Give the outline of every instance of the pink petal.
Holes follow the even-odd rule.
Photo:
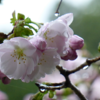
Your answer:
[[[73,13],[70,13],[63,15],[56,20],[62,20],[66,25],[70,25],[72,23],[73,19]]]
[[[26,39],[21,37],[14,37],[16,38],[12,38],[10,41],[18,42],[17,43],[17,45],[24,50],[24,54],[26,54],[28,56],[34,55],[33,54],[36,50],[37,49],[33,46],[32,45],[29,41],[29,40]]]

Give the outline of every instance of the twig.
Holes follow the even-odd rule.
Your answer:
[[[41,89],[52,90],[61,89],[69,87],[70,88],[74,91],[81,100],[87,100],[81,92],[73,85],[72,84],[70,81],[69,76],[69,75],[78,71],[82,69],[86,66],[90,66],[91,64],[96,62],[100,60],[100,57],[96,57],[98,58],[89,59],[85,60],[87,61],[85,62],[75,69],[73,70],[68,71],[70,70],[66,70],[61,66],[56,66],[57,68],[64,77],[65,77],[66,81],[61,83],[53,83],[45,84],[37,83],[35,84],[39,87],[40,91]]]
[[[62,2],[62,0],[60,0],[60,2],[55,13],[59,13],[59,9]]]
[[[77,95],[80,99],[81,100],[87,100],[84,96],[75,86],[71,84],[70,87]]]
[[[85,62],[75,69],[70,71],[67,71],[68,74],[71,74],[76,72],[82,69],[86,66],[90,66],[91,64],[96,62],[100,60],[100,57],[96,57],[98,58],[89,59],[85,60],[87,61]]]

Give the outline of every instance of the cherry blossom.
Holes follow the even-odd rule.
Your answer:
[[[11,40],[7,40],[3,42],[5,43],[0,44],[0,58],[1,60],[0,65],[0,69],[2,72],[3,73],[9,78],[12,79],[22,79],[27,75],[31,74],[34,69],[34,68],[37,64],[38,60],[34,55],[35,55],[36,49],[27,39],[19,37],[15,37],[17,38],[12,38]]]
[[[57,48],[57,51],[60,56],[63,60],[73,60],[77,58],[77,54],[76,51],[77,49],[81,49],[82,48],[84,44],[84,40],[80,37],[76,35],[73,34],[73,30],[68,26],[72,23],[73,19],[73,14],[71,13],[67,14],[66,14],[53,21],[52,21],[49,23],[44,24],[38,32],[37,34],[46,40],[48,48],[49,47],[53,47]]]
[[[64,56],[67,55],[68,51],[67,51],[69,47],[68,39],[73,35],[73,31],[72,30],[69,26],[69,25],[72,21],[73,17],[73,14],[71,13],[69,14],[65,14],[67,15],[62,16],[59,18],[53,21],[52,21],[49,23],[44,24],[44,26],[42,26],[40,30],[39,30],[37,34],[42,37],[46,40],[48,48],[49,47],[53,47],[57,48],[57,52],[58,52],[60,56]]]
[[[43,38],[38,36],[37,34],[36,36],[35,36],[31,39],[30,40],[31,44],[36,47],[36,57],[37,55],[39,59],[38,63],[34,68],[34,69],[31,74],[27,75],[23,80],[22,78],[23,83],[26,79],[26,82],[28,82],[31,80],[32,81],[35,79],[36,80],[40,78],[45,76],[45,74],[49,74],[55,69],[58,64],[59,66],[60,61],[60,57],[58,53],[57,54],[57,49],[55,48],[47,47],[47,43],[46,42],[44,38],[43,40]]]

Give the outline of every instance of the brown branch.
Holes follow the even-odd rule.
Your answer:
[[[59,15],[59,9],[61,5],[62,1],[63,0],[60,0],[60,2],[55,13],[58,13]]]
[[[57,90],[64,88],[65,82],[59,83],[54,83],[42,84],[38,82],[34,83],[37,85],[40,91],[41,91],[41,89],[52,90],[56,90],[59,89]]]
[[[65,69],[61,66],[56,66],[57,68],[64,77],[65,77],[66,81],[61,83],[50,83],[46,84],[36,83],[36,84],[41,92],[42,92],[41,89],[50,90],[54,90],[66,88],[68,87],[72,89],[77,95],[81,100],[87,100],[81,92],[73,85],[72,84],[70,81],[69,76],[69,75],[78,71],[82,69],[86,66],[90,66],[91,64],[96,62],[100,60],[100,57],[96,57],[98,58],[89,59],[85,60],[87,61],[85,62],[78,67],[76,69],[72,70],[69,71]]]
[[[70,87],[77,95],[80,99],[81,100],[87,100],[84,96],[75,86],[71,84]]]
[[[100,57],[98,57],[91,59],[87,59],[86,62],[85,62],[75,69],[70,71],[67,71],[68,74],[71,74],[76,72],[82,69],[86,66],[90,66],[91,64],[96,62],[100,60]]]

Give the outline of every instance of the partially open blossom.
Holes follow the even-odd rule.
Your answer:
[[[38,36],[34,36],[30,41],[32,45],[36,47],[36,54],[39,58],[38,64],[37,64],[31,74],[26,76],[22,81],[25,81],[25,79],[28,83],[31,79],[31,81],[35,79],[37,80],[38,79],[41,77],[43,77],[46,75],[44,74],[49,74],[54,70],[57,65],[59,65],[60,61],[60,57],[58,53],[57,54],[57,49],[55,48],[47,47],[45,39],[43,39],[43,38]]]
[[[15,37],[17,38],[12,38],[11,40],[7,40],[3,42],[5,43],[0,44],[0,58],[1,60],[0,65],[0,69],[8,78],[13,79],[22,79],[27,75],[31,74],[38,61],[38,59],[34,56],[36,51],[36,49],[27,39],[19,37]]]
[[[63,15],[57,19],[53,21],[52,21],[49,23],[44,24],[38,32],[37,34],[41,37],[45,39],[47,43],[48,48],[49,47],[52,47],[57,48],[57,51],[60,56],[63,60],[73,60],[77,58],[77,54],[76,51],[77,49],[81,49],[83,47],[84,43],[83,39],[80,37],[76,35],[73,35],[73,30],[68,26],[72,23],[73,19],[73,15],[72,13],[68,13],[68,14]]]
[[[80,49],[82,48],[84,44],[84,40],[80,37],[76,35],[74,35],[70,38],[69,42],[69,46],[73,49],[75,50]]]
[[[39,30],[37,34],[46,40],[48,48],[49,47],[53,47],[57,48],[57,52],[58,52],[60,56],[64,56],[67,55],[68,52],[67,51],[69,47],[68,41],[69,37],[71,37],[73,35],[73,31],[72,30],[69,26],[69,25],[72,21],[73,17],[73,14],[71,13],[69,14],[65,14],[67,15],[62,16],[59,18],[49,23],[44,24],[44,26],[42,26],[40,30]]]

